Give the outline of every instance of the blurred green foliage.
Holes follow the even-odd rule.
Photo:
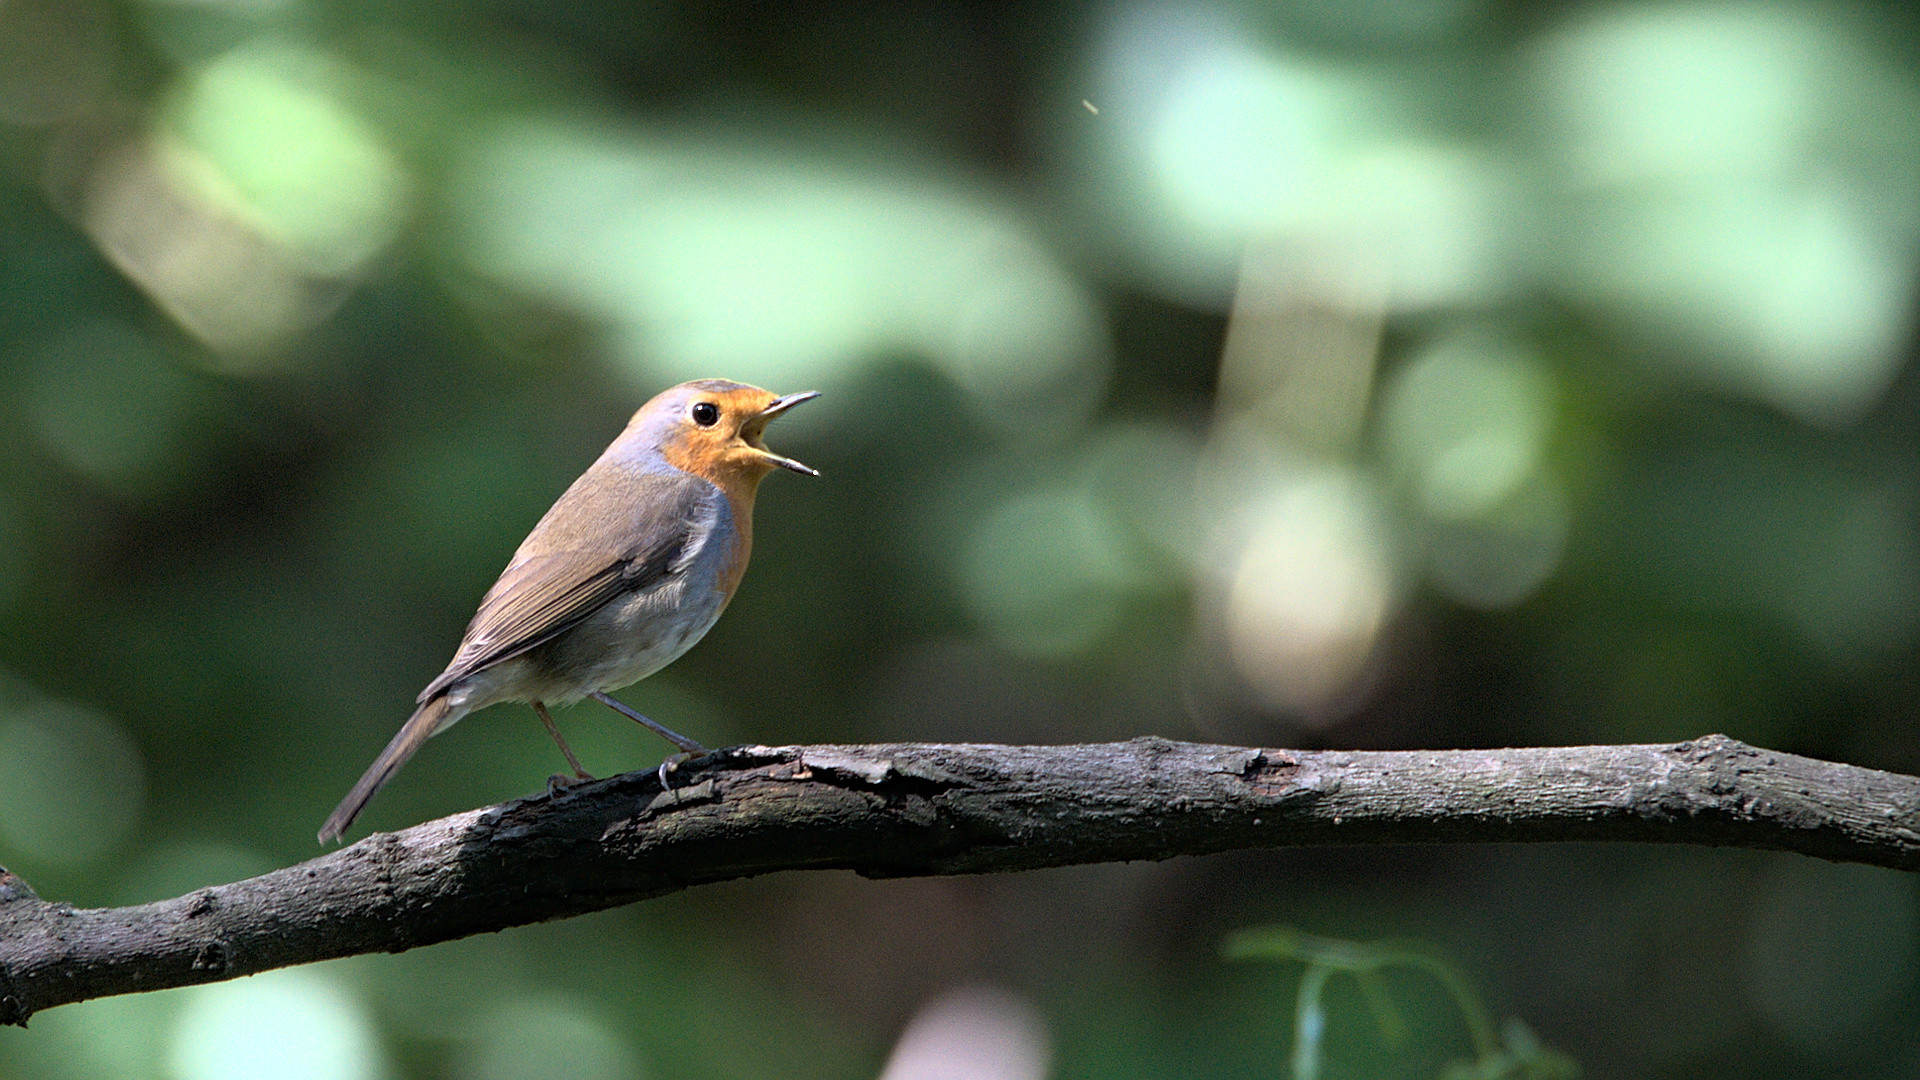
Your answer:
[[[1497,1032],[1478,988],[1455,965],[1417,942],[1356,942],[1321,937],[1285,927],[1260,927],[1239,931],[1224,942],[1221,953],[1229,960],[1297,961],[1305,965],[1296,996],[1290,1075],[1294,1080],[1316,1080],[1324,1073],[1328,1056],[1344,1048],[1326,1045],[1329,1027],[1328,989],[1335,976],[1346,975],[1361,993],[1381,1041],[1391,1049],[1404,1048],[1409,1041],[1409,1022],[1387,982],[1389,975],[1404,973],[1423,975],[1444,991],[1444,1004],[1454,1012],[1467,1035],[1472,1055],[1451,1060],[1436,1074],[1443,1080],[1577,1080],[1579,1066],[1565,1055],[1546,1047],[1519,1021],[1509,1018]],[[1374,1066],[1375,1075],[1399,1070]]]
[[[626,699],[708,743],[883,739],[1074,741],[1157,734],[1263,745],[1404,747],[1669,740],[1720,731],[1774,747],[1920,773],[1915,307],[1920,202],[1920,51],[1906,8],[1890,3],[1113,0],[1087,4],[346,4],[326,0],[6,0],[0,10],[0,653],[0,861],[49,897],[88,905],[149,901],[309,857],[313,827],[405,715],[525,529],[653,391],[699,375],[829,392],[774,435],[825,478],[768,482],[747,586],[709,640]],[[995,1074],[1238,1077],[1274,1072],[1289,1052],[1285,980],[1216,963],[1210,942],[1254,921],[1444,942],[1488,978],[1492,998],[1597,1075],[1909,1077],[1920,1071],[1913,886],[1902,875],[1742,853],[1547,848],[1275,852],[974,881],[866,882],[827,873],[732,884],[578,921],[197,989],[60,1008],[0,1037],[0,1073],[54,1076],[296,1076],[517,1076],[561,1060],[582,1076],[848,1076],[894,1070],[998,1030],[1020,1048]],[[503,706],[434,741],[369,811],[385,829],[538,790],[558,761],[525,711]],[[592,709],[561,717],[592,770],[649,767],[665,748]]]

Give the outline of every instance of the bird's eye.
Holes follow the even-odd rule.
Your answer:
[[[710,427],[717,423],[721,413],[715,404],[703,401],[695,404],[692,408],[690,414],[695,423],[703,427]]]

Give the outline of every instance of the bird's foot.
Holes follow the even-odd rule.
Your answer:
[[[561,792],[596,779],[583,771],[576,771],[572,776],[561,772],[550,775],[547,781],[547,796],[551,798]]]
[[[669,757],[661,762],[656,771],[663,793],[674,792],[676,803],[679,798],[678,791],[672,788],[668,776],[682,765],[691,760],[697,755],[690,751],[684,751]]]

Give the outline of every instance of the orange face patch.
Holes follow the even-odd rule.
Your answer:
[[[816,476],[812,469],[769,451],[762,440],[767,424],[791,406],[817,395],[811,393],[779,396],[758,388],[716,381],[709,384],[687,384],[699,390],[681,401],[670,432],[661,441],[660,452],[668,463],[681,470],[706,479],[727,491],[730,496],[750,498],[760,479],[777,466]]]
[[[662,456],[674,467],[709,480],[732,494],[737,485],[746,485],[748,494],[774,466],[761,438],[769,418],[764,412],[779,399],[775,394],[757,388],[743,387],[736,389],[703,392],[691,398],[677,419],[673,432],[660,446]]]

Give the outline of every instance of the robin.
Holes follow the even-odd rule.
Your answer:
[[[742,383],[711,379],[685,383],[663,392],[641,407],[606,451],[576,480],[537,523],[482,600],[449,666],[420,693],[418,707],[329,817],[318,834],[322,844],[338,839],[373,796],[426,741],[473,711],[504,701],[530,703],[579,780],[589,779],[545,707],[593,698],[660,734],[685,753],[705,752],[699,745],[607,696],[675,661],[714,625],[741,581],[751,550],[753,502],[760,481],[776,467],[817,477],[816,470],[767,450],[761,438],[769,421],[818,394],[811,391],[780,396]]]

